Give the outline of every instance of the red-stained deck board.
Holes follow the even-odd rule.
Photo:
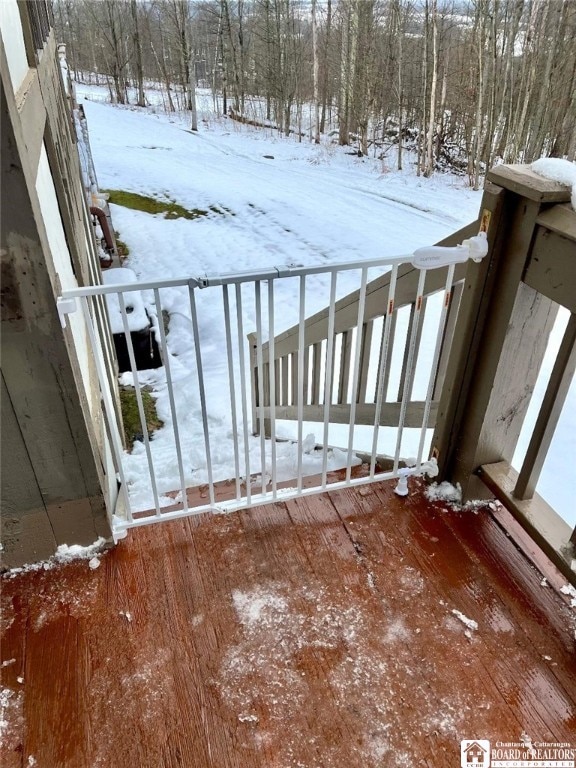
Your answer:
[[[24,768],[35,763],[40,768],[359,768],[409,766],[459,766],[461,738],[519,741],[522,732],[536,741],[576,742],[575,612],[552,587],[541,586],[542,575],[512,542],[490,510],[457,513],[425,500],[419,491],[398,499],[388,483],[308,497],[224,516],[202,516],[134,530],[91,571],[85,562],[3,579],[1,662],[16,660],[2,668],[4,716],[2,768]],[[478,630],[469,631],[453,610],[478,622]]]

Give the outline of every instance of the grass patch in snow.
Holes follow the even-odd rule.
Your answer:
[[[120,400],[124,431],[125,443],[128,451],[131,451],[135,441],[138,439],[143,440],[142,430],[135,390],[131,387],[120,387]],[[149,434],[162,427],[163,423],[159,418],[157,414],[155,401],[151,394],[146,389],[142,388],[141,391],[146,424]]]
[[[115,230],[115,237],[118,255],[121,263],[129,256],[130,252],[129,246],[125,242],[119,238],[119,233]]]
[[[208,215],[210,211],[221,215],[225,212],[216,206],[209,206],[209,210],[201,209],[187,209],[170,199],[164,200],[159,200],[155,198],[123,190],[113,190],[109,189],[105,191],[109,198],[109,202],[118,205],[152,214],[164,214],[164,218],[169,219],[174,219],[183,218],[192,220],[203,217]]]

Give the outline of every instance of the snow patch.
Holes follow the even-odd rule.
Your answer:
[[[271,592],[266,592],[260,589],[257,589],[252,592],[242,592],[236,589],[232,594],[233,603],[241,623],[248,628],[251,628],[258,624],[265,625],[272,625],[278,619],[278,613],[282,614],[286,611],[287,605],[285,600]]]
[[[376,735],[369,740],[368,745],[369,752],[372,758],[377,761],[381,761],[386,754],[390,752],[390,743],[387,738],[379,735]]]
[[[74,545],[69,545],[63,544],[58,547],[54,556],[55,561],[59,563],[68,563],[78,559],[83,559],[92,560],[97,554],[101,553],[107,541],[102,537],[99,537],[95,542],[88,546]]]
[[[498,503],[491,500],[486,500],[479,499],[475,500],[471,500],[465,503],[461,508],[466,511],[471,511],[477,514],[480,510],[484,509],[488,509],[492,511],[497,511],[498,507]]]
[[[572,190],[571,197],[571,203],[574,210],[576,210],[576,163],[564,159],[556,158],[542,158],[532,163],[531,167],[534,172],[550,180],[555,181],[570,186]]]
[[[560,588],[560,591],[571,598],[570,603],[571,607],[576,608],[576,589],[573,585],[568,583]]]
[[[407,640],[411,635],[405,624],[404,619],[401,617],[394,620],[387,630],[384,639],[387,642],[397,642]]]
[[[17,692],[7,687],[0,688],[0,743],[7,753],[12,750],[14,750],[21,741],[21,737],[24,726],[23,707],[23,690]]]
[[[455,486],[445,480],[444,482],[439,483],[433,483],[426,488],[425,493],[426,496],[429,501],[440,501],[449,502],[456,505],[460,505],[462,497],[461,488],[459,484]]]
[[[411,566],[405,566],[399,576],[399,580],[403,591],[407,593],[408,596],[415,597],[423,592],[425,588],[425,582],[423,576],[416,569]]]
[[[241,635],[224,656],[219,677],[221,694],[241,722],[255,723],[265,717],[267,722],[287,724],[294,720],[309,701],[307,674],[307,660],[318,654],[325,657],[332,668],[337,667],[349,648],[356,648],[360,630],[365,621],[361,611],[358,607],[347,606],[340,601],[333,602],[325,589],[304,589],[295,595],[288,584],[272,583],[265,587],[259,586],[249,590],[234,590],[232,601],[242,627]],[[291,732],[282,727],[282,750],[286,764],[297,765],[296,756],[301,757],[300,746]],[[255,742],[275,740],[280,736],[254,731]],[[348,685],[348,677],[344,672],[334,680],[334,684]],[[365,656],[365,666],[377,663]],[[332,765],[331,759],[327,759],[324,765]]]
[[[422,730],[427,736],[450,735],[457,735],[459,731],[459,720],[458,716],[459,712],[452,703],[445,703],[445,707],[444,711],[436,713],[430,717],[426,718],[422,721]]]
[[[41,571],[47,571],[52,569],[58,565],[67,564],[79,559],[90,560],[89,565],[91,569],[97,568],[100,563],[97,556],[102,554],[106,546],[106,539],[100,537],[89,546],[73,545],[60,545],[53,556],[47,560],[28,564],[10,569],[4,574],[8,578],[13,578],[20,574]]]
[[[406,728],[424,728],[427,735],[443,733],[450,736],[459,732],[467,705],[457,694],[447,691],[430,698],[424,690],[418,697],[418,709],[413,711],[404,701],[405,683],[399,683],[410,668],[414,650],[410,645],[419,635],[410,630],[403,616],[376,616],[370,606],[352,596],[346,588],[335,590],[329,586],[294,589],[293,584],[276,581],[234,591],[230,600],[241,624],[223,655],[217,680],[220,695],[238,721],[247,724],[246,735],[258,749],[268,749],[278,755],[279,764],[309,768],[334,768],[342,764],[342,745],[327,746],[316,758],[313,738],[303,740],[299,724],[311,702],[310,687],[315,685],[319,667],[325,675],[331,698],[340,706],[347,707],[356,713],[358,729],[354,743],[348,745],[351,765],[372,765],[384,761],[391,767],[413,765],[413,756],[405,751],[406,735],[392,728],[391,723],[413,715],[418,719]],[[421,576],[414,568],[405,568],[402,575],[408,601],[422,592]],[[366,587],[366,600],[373,601],[373,593]],[[314,716],[322,722],[323,713],[315,711]],[[388,643],[394,643],[392,654]]]
[[[125,310],[127,326],[130,332],[137,332],[149,328],[149,320],[144,302],[140,291],[124,291],[122,295]],[[125,330],[119,294],[106,294],[106,301],[112,334],[124,334]],[[122,287],[137,282],[137,277],[133,270],[125,268],[115,268],[101,271],[104,285]]]
[[[478,630],[478,623],[474,620],[469,618],[462,613],[456,609],[452,609],[451,613],[457,617],[467,628],[469,631]]]
[[[238,720],[243,723],[247,722],[252,723],[258,723],[259,719],[257,715],[251,714],[242,714],[238,715]]]

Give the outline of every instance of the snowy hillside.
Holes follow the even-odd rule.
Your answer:
[[[465,187],[462,178],[438,176],[430,180],[418,179],[411,169],[400,174],[385,167],[381,161],[350,156],[341,148],[315,145],[259,132],[233,122],[209,116],[208,98],[201,108],[207,118],[196,135],[188,130],[185,119],[128,108],[115,107],[101,102],[97,90],[78,85],[78,97],[86,111],[100,188],[123,190],[174,201],[187,208],[210,212],[192,221],[183,218],[172,220],[119,206],[112,206],[115,227],[131,250],[127,264],[143,279],[164,278],[238,271],[294,263],[308,265],[401,255],[435,242],[476,218],[481,195]],[[185,319],[181,292],[176,289],[162,298],[172,317],[168,341],[171,350],[181,343]],[[576,487],[561,489],[545,470],[539,490],[565,516]],[[211,404],[211,428],[224,439],[229,430],[228,405],[219,401],[219,389],[215,384]],[[215,310],[204,296],[199,297],[201,332],[209,340]],[[297,319],[296,294],[286,287],[281,295],[287,327]],[[233,476],[233,460],[223,447],[220,441],[220,477]],[[193,402],[188,413],[182,412],[182,432],[194,439]],[[136,449],[130,460],[135,484],[140,481],[137,462],[143,460]],[[326,296],[319,293],[315,306],[307,307],[307,315],[327,305]],[[223,376],[217,354],[206,375]],[[158,433],[152,443],[161,463],[162,433]],[[566,441],[555,441],[555,456],[566,455]],[[166,491],[174,479],[174,468],[166,467]],[[162,410],[162,385],[150,375],[160,394],[158,404]],[[222,339],[214,334],[213,350],[221,349]],[[339,295],[347,293],[346,279],[339,282]],[[254,330],[254,318],[246,317],[246,330]],[[142,503],[150,493],[142,488]]]

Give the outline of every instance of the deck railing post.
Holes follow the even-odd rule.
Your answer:
[[[441,476],[462,485],[464,499],[486,497],[487,490],[474,473],[483,464],[504,460],[511,461],[556,315],[557,309],[551,300],[522,282],[533,241],[537,218],[543,205],[566,199],[567,189],[537,176],[526,167],[499,166],[488,174],[480,214],[480,223],[488,231],[489,255],[479,264],[469,263],[464,286],[463,299],[447,367],[432,446],[441,470]]]

